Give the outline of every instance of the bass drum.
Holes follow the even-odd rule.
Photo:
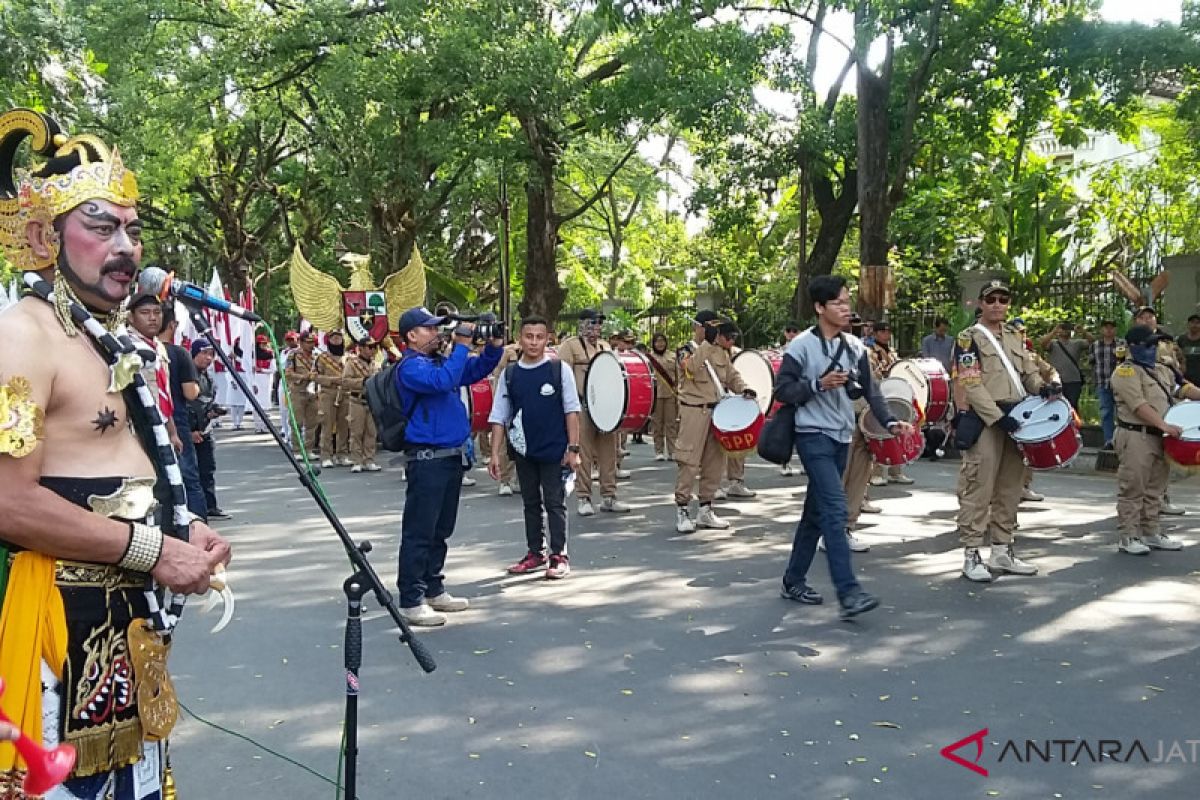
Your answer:
[[[924,416],[926,422],[933,424],[943,421],[949,414],[951,402],[951,389],[950,380],[941,362],[930,358],[898,360],[888,371],[887,376],[903,379],[912,387],[915,398]]]
[[[876,462],[888,466],[902,466],[912,463],[920,458],[925,448],[925,439],[917,423],[918,410],[910,397],[904,396],[886,398],[889,411],[897,420],[910,423],[913,427],[911,433],[894,435],[879,423],[869,408],[864,411],[859,421],[859,427]]]
[[[714,437],[726,452],[735,455],[746,453],[756,449],[764,423],[764,418],[757,402],[740,396],[728,396],[717,403],[712,413],[710,424]]]
[[[652,417],[656,396],[656,385],[651,366],[645,356],[634,350],[620,352],[602,351],[592,358],[587,370],[584,393],[586,412],[600,433],[623,432],[638,433]]]
[[[782,403],[772,402],[774,381],[782,363],[783,354],[773,350],[742,350],[732,357],[732,365],[739,374],[746,386],[756,392],[756,401],[762,413],[769,419]]]
[[[491,412],[493,401],[493,389],[489,380],[485,379],[469,386],[460,387],[460,398],[467,412],[473,433],[481,433],[489,430],[488,418]]]
[[[1200,402],[1188,401],[1171,407],[1164,416],[1164,422],[1183,428],[1183,434],[1179,439],[1164,437],[1164,449],[1166,456],[1180,466],[1189,467],[1200,466]]]

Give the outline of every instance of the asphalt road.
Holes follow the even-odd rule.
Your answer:
[[[1197,646],[1200,636],[1200,478],[1173,483],[1174,501],[1192,506],[1192,515],[1175,519],[1186,550],[1137,558],[1116,553],[1113,478],[1079,467],[1037,477],[1047,501],[1022,507],[1020,553],[1040,566],[1040,575],[979,585],[962,580],[954,527],[956,461],[911,466],[916,485],[871,490],[884,514],[863,517],[872,552],[854,557],[861,581],[883,604],[854,623],[839,622],[833,604],[808,608],[780,599],[778,586],[802,500],[803,478],[783,478],[769,465],[752,460],[747,477],[758,498],[718,505],[735,529],[678,536],[673,531],[673,464],[653,462],[650,446],[635,447],[621,494],[634,513],[570,519],[573,575],[561,583],[503,573],[524,550],[519,497],[498,498],[484,472],[464,495],[447,571],[451,590],[473,601],[444,628],[420,633],[439,663],[435,673],[423,675],[375,602],[366,617],[360,704],[359,798],[777,798],[1196,797],[1198,767],[1187,740],[1200,739]],[[334,778],[344,704],[342,583],[349,571],[338,541],[266,436],[221,431],[218,447],[220,499],[235,518],[221,527],[236,548],[230,578],[239,598],[235,621],[216,637],[194,601],[182,624],[171,661],[180,700],[195,714]],[[173,737],[172,751],[183,798],[334,798],[331,783],[184,713]],[[374,543],[373,563],[392,589],[404,488],[395,470],[356,476],[340,468],[322,476],[324,489],[354,536]],[[942,757],[940,749],[984,729],[979,774]],[[1025,741],[1064,740],[1049,763],[1025,759]],[[1101,739],[1121,742],[1118,759],[1089,759]],[[827,569],[819,554],[810,581],[832,599]],[[1144,763],[1134,740],[1152,761],[1165,741],[1165,763]],[[955,752],[974,764],[974,741]]]

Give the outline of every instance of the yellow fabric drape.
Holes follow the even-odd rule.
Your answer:
[[[29,737],[40,745],[43,731],[41,664],[44,659],[60,679],[67,648],[67,631],[62,596],[55,582],[55,558],[36,552],[22,550],[13,558],[3,608],[0,612],[0,675],[5,681],[5,690],[0,702],[5,714]],[[0,743],[0,773],[24,766],[11,742]]]

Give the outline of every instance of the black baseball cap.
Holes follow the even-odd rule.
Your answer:
[[[138,291],[131,298],[128,305],[128,310],[131,311],[140,306],[149,303],[153,303],[161,307],[161,302],[155,293],[147,291]]]
[[[882,331],[891,331],[890,324],[886,321],[878,321],[873,324],[873,330],[877,332]]]
[[[405,311],[401,317],[398,330],[402,336],[416,327],[436,326],[447,323],[447,317],[434,315],[424,307],[416,307]]]
[[[700,325],[706,325],[718,321],[720,318],[713,310],[705,309],[698,312],[693,319],[694,323]]]
[[[1200,321],[1200,313],[1194,313],[1187,318],[1187,322]]]
[[[1128,345],[1147,345],[1170,339],[1170,336],[1156,332],[1148,326],[1142,325],[1135,325],[1126,333],[1125,340]]]
[[[579,311],[578,318],[580,321],[591,320],[603,322],[606,318],[605,315],[595,309],[586,308]]]
[[[1137,309],[1134,314],[1135,317],[1142,314],[1146,312],[1153,314],[1157,317],[1157,313],[1153,306],[1142,306]]]
[[[1011,289],[1005,282],[999,279],[993,279],[982,286],[979,293],[979,299],[983,299],[992,294],[999,293],[1011,296]]]

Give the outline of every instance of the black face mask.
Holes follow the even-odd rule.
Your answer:
[[[340,342],[336,344],[328,341],[327,346],[328,352],[332,355],[340,357],[344,354],[345,350],[344,342]]]

